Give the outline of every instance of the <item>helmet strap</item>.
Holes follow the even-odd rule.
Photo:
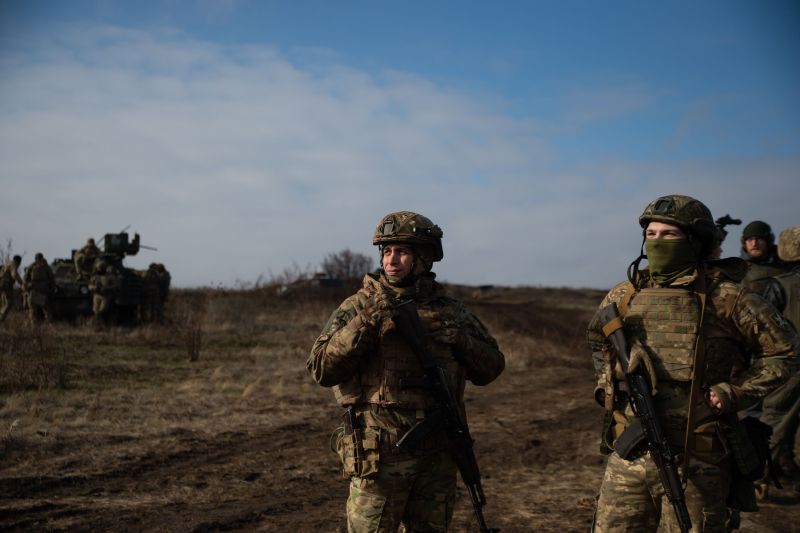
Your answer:
[[[629,280],[633,286],[638,288],[637,281],[637,274],[641,261],[647,257],[645,253],[644,248],[646,237],[643,229],[642,239],[639,256],[628,266],[627,272],[627,276]]]

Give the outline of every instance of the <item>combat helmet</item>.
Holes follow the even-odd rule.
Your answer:
[[[409,211],[397,211],[383,217],[376,226],[372,239],[373,245],[381,247],[387,244],[406,244],[412,247],[429,266],[433,262],[440,261],[443,257],[443,250],[441,241],[443,234],[441,229],[425,216]]]
[[[676,225],[685,231],[690,238],[698,238],[702,244],[701,257],[708,257],[717,245],[718,233],[710,210],[701,202],[691,197],[682,195],[666,195],[658,198],[650,203],[645,209],[639,218],[639,224],[644,230],[651,221],[661,222]]]
[[[744,228],[741,239],[741,243],[744,244],[749,238],[758,237],[765,239],[771,247],[774,243],[774,235],[771,226],[765,222],[756,219],[755,221],[751,222]]]
[[[788,262],[795,262],[800,261],[800,225],[796,225],[785,229],[779,234],[778,255],[781,260]]]

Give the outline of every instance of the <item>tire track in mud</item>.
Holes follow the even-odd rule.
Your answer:
[[[199,436],[185,430],[176,430],[183,436],[167,450],[147,453],[135,460],[115,465],[94,474],[68,474],[61,476],[19,476],[0,479],[0,529],[19,530],[39,529],[46,523],[46,529],[162,530],[177,531],[229,531],[247,529],[274,521],[272,517],[283,515],[303,515],[303,506],[318,507],[329,495],[314,478],[318,466],[291,460],[291,455],[308,446],[308,437],[312,436],[314,449],[326,431],[305,422],[272,427],[251,428],[247,431],[233,431]],[[199,480],[189,493],[177,498],[162,497],[160,492],[176,492],[171,484]]]

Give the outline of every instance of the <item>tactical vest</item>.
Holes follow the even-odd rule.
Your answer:
[[[678,449],[682,448],[685,433],[695,349],[699,331],[699,303],[695,293],[687,289],[658,287],[641,289],[632,300],[625,321],[625,332],[632,346],[640,345],[650,356],[657,379],[657,391],[653,398],[665,434],[671,445]],[[633,415],[628,406],[628,417]]]
[[[433,399],[429,385],[424,378],[423,369],[406,341],[395,328],[392,321],[388,320],[382,325],[380,338],[376,353],[366,354],[355,376],[349,380],[333,387],[337,402],[342,405],[375,404],[388,407],[424,410],[432,407]],[[428,344],[434,358],[448,373],[450,389],[458,403],[462,402],[465,385],[465,372],[462,366],[454,359],[451,346],[429,340]],[[430,316],[424,309],[420,309],[420,318],[427,331]]]
[[[699,305],[695,293],[689,290],[674,288],[647,288],[640,291],[632,301],[625,322],[625,330],[631,343],[638,341],[651,356],[656,372],[658,381],[690,381],[699,323]]]
[[[748,271],[741,283],[745,287],[749,290],[760,294],[765,287],[767,279],[786,272],[785,268],[771,264],[759,264],[750,262]]]
[[[800,271],[794,270],[774,277],[780,284],[784,291],[785,305],[782,313],[800,332]]]
[[[45,264],[41,265],[35,263],[30,267],[29,274],[29,279],[32,292],[33,291],[49,292],[52,289],[51,284],[52,275],[50,271],[49,266]]]

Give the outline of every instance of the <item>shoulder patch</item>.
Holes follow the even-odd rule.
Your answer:
[[[792,327],[787,319],[775,309],[772,313],[771,317],[770,317],[777,327],[784,331],[791,331]]]

